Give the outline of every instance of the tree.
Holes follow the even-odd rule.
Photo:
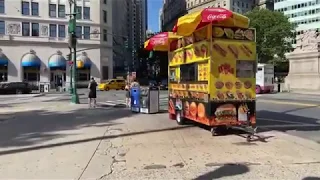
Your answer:
[[[286,61],[285,53],[290,52],[292,49],[291,39],[295,38],[294,31],[294,25],[289,22],[289,20],[283,13],[264,9],[256,8],[244,15],[250,18],[250,27],[255,28],[256,30],[256,36],[258,59],[259,63],[275,63],[278,61]]]

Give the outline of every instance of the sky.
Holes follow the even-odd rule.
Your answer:
[[[158,32],[159,30],[159,11],[162,7],[163,0],[147,0],[148,2],[148,30],[152,30],[154,32]]]

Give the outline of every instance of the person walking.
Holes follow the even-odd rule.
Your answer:
[[[126,106],[129,107],[130,107],[131,103],[130,105],[131,101],[130,88],[129,84],[128,83],[125,87],[125,92],[126,90],[125,94],[126,98]]]
[[[88,98],[89,108],[94,107],[95,109],[96,105],[96,87],[98,86],[96,82],[93,77],[92,77],[90,82],[88,86],[89,91]],[[93,102],[93,107],[92,105]]]

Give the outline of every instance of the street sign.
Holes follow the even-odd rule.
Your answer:
[[[68,25],[68,32],[70,33],[75,32],[75,26],[76,22],[75,24],[74,19],[70,19]]]

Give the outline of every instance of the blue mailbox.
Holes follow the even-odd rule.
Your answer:
[[[134,112],[140,112],[140,96],[141,92],[140,91],[140,87],[132,87],[130,91],[131,97],[131,111]]]

